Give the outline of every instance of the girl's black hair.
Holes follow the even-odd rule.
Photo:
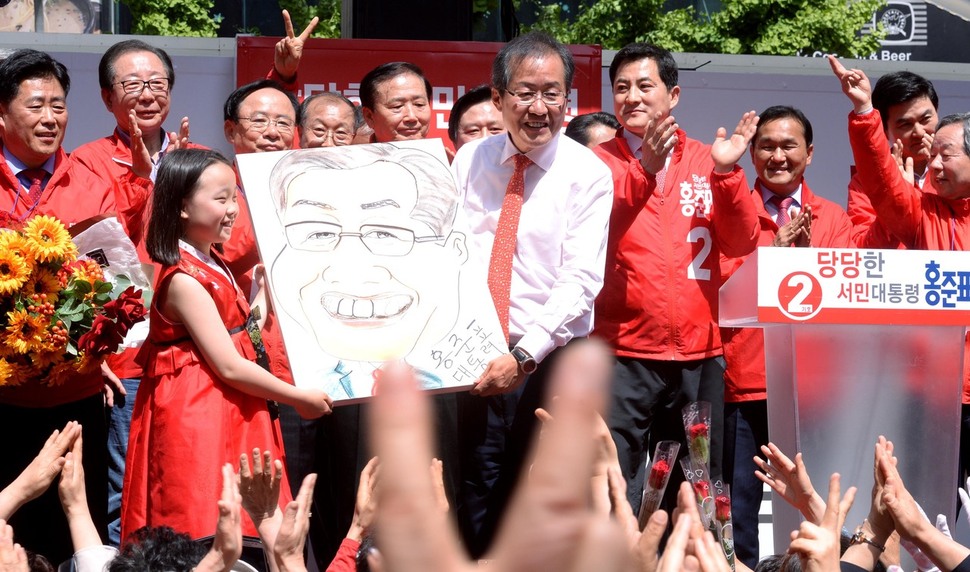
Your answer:
[[[175,265],[180,261],[178,241],[184,234],[184,224],[181,215],[184,200],[190,197],[195,190],[202,173],[210,166],[217,163],[222,163],[232,168],[232,163],[217,151],[204,149],[179,149],[166,154],[160,163],[152,195],[152,201],[146,241],[146,248],[149,255],[154,262],[165,265]]]

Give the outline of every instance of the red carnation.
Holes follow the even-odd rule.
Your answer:
[[[696,423],[690,426],[690,436],[692,439],[700,437],[708,437],[708,429],[707,424],[703,423]]]
[[[123,341],[123,336],[114,322],[104,316],[97,316],[94,320],[91,329],[80,337],[77,344],[78,349],[87,355],[93,357],[99,357],[114,352]]]
[[[731,499],[726,495],[717,495],[715,499],[716,515],[717,520],[722,521],[726,521],[731,519]]]
[[[655,461],[650,472],[648,483],[654,490],[659,490],[664,486],[666,478],[670,471],[670,467],[667,461],[660,459]]]
[[[710,485],[709,481],[704,480],[692,484],[699,499],[703,499],[711,496],[710,489]]]

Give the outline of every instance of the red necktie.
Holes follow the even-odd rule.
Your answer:
[[[21,172],[27,179],[30,183],[27,196],[28,207],[33,207],[38,203],[43,191],[43,179],[47,176],[47,172],[41,168],[23,169]]]
[[[509,306],[513,256],[515,251],[518,225],[523,201],[524,189],[524,174],[527,167],[532,164],[531,159],[521,153],[514,156],[515,170],[508,184],[497,226],[491,254],[488,278],[488,285],[507,343],[509,339]]]
[[[793,197],[789,196],[784,198],[774,195],[768,200],[778,208],[778,215],[776,221],[777,226],[780,228],[791,221],[789,210],[794,202]]]

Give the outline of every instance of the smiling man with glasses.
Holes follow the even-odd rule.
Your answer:
[[[608,221],[612,202],[612,180],[609,170],[591,151],[560,134],[574,70],[573,58],[567,48],[546,35],[534,33],[518,37],[503,47],[493,62],[491,101],[502,117],[507,133],[465,143],[457,153],[452,167],[464,200],[463,210],[471,229],[473,261],[485,276],[511,351],[491,361],[469,394],[460,394],[459,434],[463,439],[462,498],[458,505],[465,541],[476,557],[487,549],[523,463],[534,427],[534,410],[541,403],[547,374],[561,347],[591,331],[593,302],[602,285]]]

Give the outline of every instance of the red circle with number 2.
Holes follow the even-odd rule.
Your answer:
[[[822,300],[822,288],[818,280],[812,275],[805,272],[793,272],[785,277],[781,282],[778,289],[779,308],[783,314],[792,319],[801,321],[811,319],[820,311]]]

